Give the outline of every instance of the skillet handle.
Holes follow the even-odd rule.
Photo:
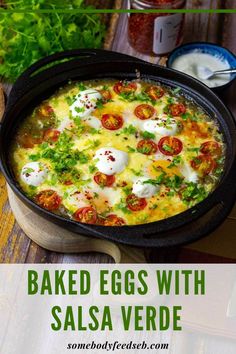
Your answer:
[[[38,61],[32,65],[21,74],[16,81],[11,91],[7,105],[7,109],[14,105],[18,99],[22,97],[25,93],[29,92],[35,85],[41,83],[46,78],[44,77],[50,78],[63,71],[70,70],[72,66],[77,67],[82,63],[87,62],[91,62],[95,64],[97,60],[122,59],[139,61],[143,61],[132,57],[128,55],[116,52],[106,50],[98,49],[75,49],[56,53],[43,58]]]

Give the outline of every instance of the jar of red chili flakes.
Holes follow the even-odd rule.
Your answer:
[[[154,55],[163,55],[169,53],[176,47],[181,44],[183,37],[184,14],[178,13],[131,13],[129,16],[128,31],[129,41],[132,47],[133,47],[138,51],[142,53]],[[150,9],[180,9],[185,8],[186,0],[130,0],[130,9],[137,9],[141,10]]]

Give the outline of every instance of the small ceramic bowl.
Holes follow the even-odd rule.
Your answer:
[[[214,56],[223,61],[228,61],[230,68],[236,68],[236,56],[231,52],[227,49],[221,46],[212,43],[204,42],[193,42],[182,45],[178,47],[169,54],[167,63],[167,67],[172,68],[173,63],[176,58],[182,55],[193,52],[204,53]],[[231,79],[226,84],[219,86],[211,88],[214,92],[220,93],[230,86],[236,78],[236,74],[231,74]]]

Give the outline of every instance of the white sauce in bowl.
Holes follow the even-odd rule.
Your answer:
[[[215,56],[209,54],[193,51],[193,52],[181,55],[174,60],[171,66],[172,68],[185,73],[201,81],[205,84],[210,87],[216,87],[224,85],[230,81],[230,74],[220,75],[205,80],[198,76],[199,67],[205,67],[213,71],[229,69],[231,67],[227,61]]]

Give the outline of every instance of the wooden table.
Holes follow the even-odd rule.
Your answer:
[[[71,255],[59,254],[42,249],[30,240],[19,227],[15,221],[9,205],[4,178],[0,174],[0,263],[101,263],[103,262],[108,263],[113,262],[112,258],[104,254],[92,253]],[[208,41],[220,44],[228,48],[236,54],[236,42],[235,38],[236,26],[236,14],[230,14],[225,15],[221,14],[187,14],[186,18],[185,35],[185,42],[192,41]],[[126,38],[126,33],[127,15],[120,15],[116,29],[113,32],[113,37],[106,46],[106,49],[110,49],[129,54],[154,62],[158,62],[159,58],[147,57],[143,56],[135,52],[128,44]],[[208,0],[204,1],[198,0],[187,1],[189,7],[200,8],[236,8],[236,0],[220,1]],[[175,261],[184,262],[188,261],[207,262],[207,257],[200,254],[190,253],[183,247]],[[225,96],[224,101],[236,116],[236,102],[235,97],[236,81]],[[173,252],[158,260],[167,262],[173,260]],[[11,89],[5,86],[6,92]],[[211,258],[213,262],[217,259]]]

